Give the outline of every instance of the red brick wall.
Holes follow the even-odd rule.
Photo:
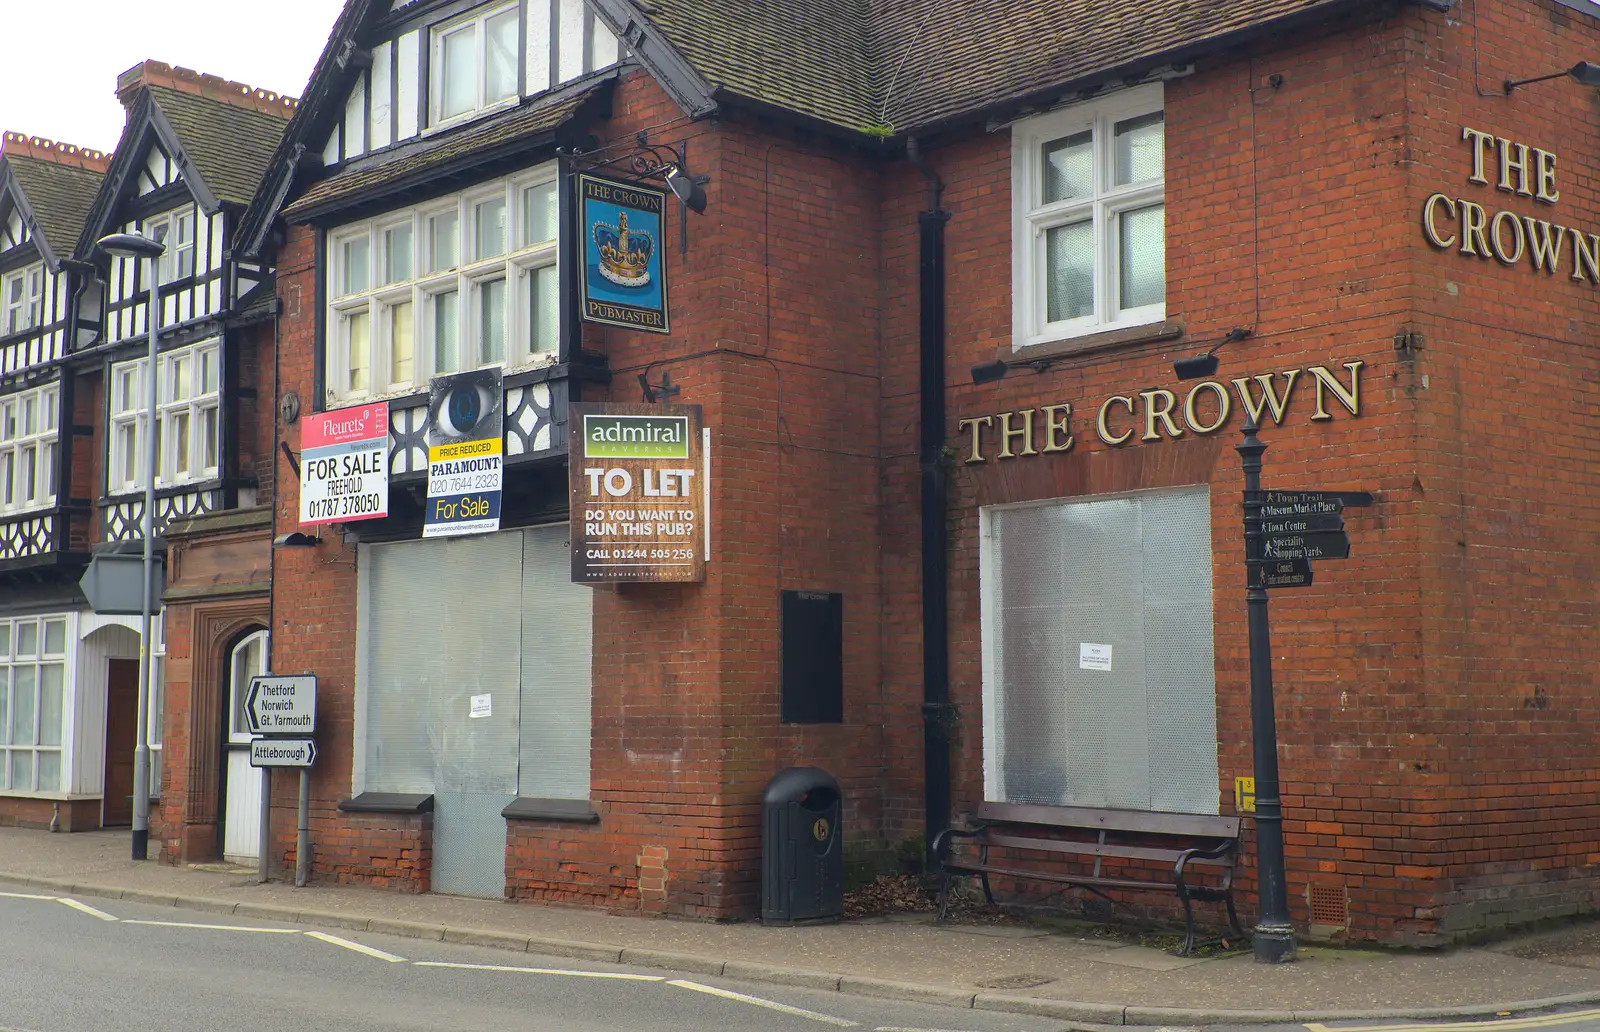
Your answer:
[[[1549,219],[1529,201],[1465,183],[1463,123],[1560,151],[1563,219],[1593,229],[1594,106],[1565,81],[1505,101],[1498,83],[1592,48],[1595,25],[1542,4],[1488,7],[1481,30],[1501,43],[1473,94],[1471,28],[1420,11],[1267,52],[1202,63],[1195,75],[1167,84],[1167,314],[1188,329],[1185,341],[1125,347],[974,387],[966,370],[1010,349],[1009,132],[953,143],[931,156],[950,187],[950,420],[1070,401],[1077,444],[1070,453],[962,464],[969,438],[954,434],[957,520],[951,584],[953,693],[962,715],[956,761],[958,810],[983,797],[977,505],[1197,483],[1211,484],[1221,808],[1231,813],[1231,779],[1250,774],[1248,688],[1235,416],[1221,433],[1108,448],[1095,437],[1093,413],[1103,397],[1177,385],[1169,363],[1243,325],[1257,335],[1221,351],[1221,378],[1362,360],[1363,414],[1312,423],[1313,397],[1302,382],[1282,426],[1265,428],[1267,486],[1373,490],[1378,506],[1346,513],[1354,548],[1350,561],[1318,564],[1316,587],[1273,594],[1273,639],[1292,910],[1304,922],[1307,884],[1348,891],[1353,936],[1428,943],[1440,934],[1593,907],[1596,832],[1592,681],[1578,665],[1595,647],[1592,517],[1597,487],[1583,476],[1595,398],[1594,355],[1579,344],[1595,286],[1430,249],[1418,228],[1422,200],[1435,189]],[[916,628],[915,301],[892,288],[912,281],[921,177],[897,165],[885,189],[885,454],[906,456],[885,463],[886,694],[910,711],[920,674]],[[915,806],[917,747],[909,723],[892,722],[897,805]],[[1393,350],[1396,332],[1422,330],[1427,345],[1414,361]],[[1561,484],[1561,504],[1539,497],[1542,484]]]

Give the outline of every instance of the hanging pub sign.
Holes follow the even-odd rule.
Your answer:
[[[499,529],[503,480],[504,397],[501,372],[497,367],[434,377],[431,382],[426,440],[429,462],[423,537],[445,537],[493,532]]]
[[[301,422],[299,521],[303,527],[384,518],[388,513],[388,403],[377,403],[308,415]]]
[[[699,406],[666,406],[601,403],[572,403],[570,408],[569,451],[572,564],[572,580],[577,583],[654,582],[703,582],[706,557],[707,478],[702,437],[702,414]]]
[[[658,333],[670,333],[664,252],[662,246],[666,194],[664,190],[586,173],[578,174],[580,246],[584,259],[582,267],[583,319],[592,322]]]

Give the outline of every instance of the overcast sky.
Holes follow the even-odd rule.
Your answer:
[[[4,13],[5,54],[0,59],[0,128],[107,151],[114,149],[123,124],[123,112],[114,94],[117,75],[146,59],[156,59],[287,95],[300,96],[344,0],[0,0]]]

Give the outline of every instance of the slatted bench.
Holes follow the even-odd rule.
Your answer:
[[[979,875],[989,903],[994,904],[990,875],[1080,887],[1111,901],[1106,890],[1173,890],[1184,907],[1186,935],[1181,953],[1188,954],[1196,944],[1192,900],[1224,901],[1233,933],[1243,939],[1232,897],[1233,874],[1239,851],[1241,821],[1238,817],[984,802],[977,809],[970,827],[945,829],[935,838],[932,851],[941,869],[938,921],[945,919],[951,882],[954,875]],[[1106,860],[1155,861],[1172,865],[1169,870],[1124,869],[1109,877],[1101,872]],[[1053,854],[1051,862],[1034,867],[1008,855],[993,859],[990,851],[998,847],[1004,850],[1030,850]],[[951,850],[956,840],[966,840],[976,847],[974,856],[954,857]]]

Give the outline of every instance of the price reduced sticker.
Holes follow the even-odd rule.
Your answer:
[[[344,523],[383,518],[388,515],[389,470],[387,461],[389,416],[387,403],[377,403],[305,416],[302,422],[300,468],[300,504],[299,521],[302,526]]]

